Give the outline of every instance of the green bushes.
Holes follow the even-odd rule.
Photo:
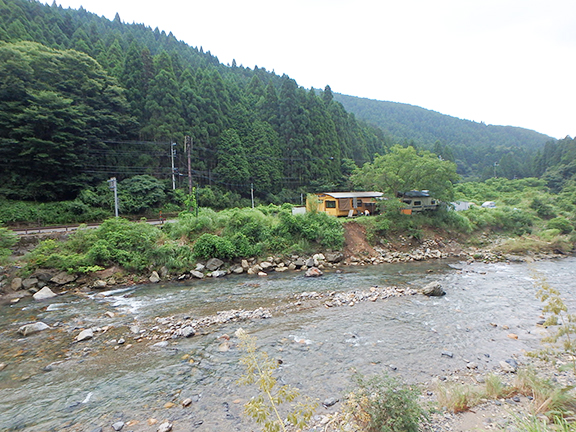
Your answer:
[[[164,265],[172,269],[182,269],[190,266],[193,261],[192,255],[189,247],[166,241],[160,229],[146,223],[138,223],[116,218],[105,221],[98,229],[81,229],[70,235],[69,241],[61,242],[47,240],[40,243],[27,257],[27,270],[31,271],[40,267],[55,268],[72,272],[90,272],[106,266],[119,265],[130,271],[141,272],[149,268]]]
[[[80,223],[101,220],[110,216],[111,212],[105,209],[92,207],[81,200],[77,199],[73,201],[67,201],[48,203],[40,203],[20,201],[0,200],[0,220],[8,224],[22,224],[27,223],[40,226],[47,225],[57,225],[73,223]]]
[[[517,209],[506,207],[493,209],[487,208],[473,207],[461,213],[467,217],[475,228],[484,229],[490,229],[494,231],[502,231],[512,233],[516,235],[521,235],[525,233],[530,233],[533,222],[533,217],[527,212]]]
[[[17,242],[17,236],[11,231],[6,228],[0,227],[0,265],[4,264],[9,256],[10,256],[11,252],[10,248]]]
[[[202,259],[217,257],[223,259],[256,256],[266,253],[305,253],[328,249],[337,250],[342,248],[344,241],[342,222],[335,218],[323,213],[316,214],[292,215],[290,206],[283,208],[275,206],[226,210],[217,213],[208,209],[201,209],[197,218],[192,214],[185,212],[181,214],[176,222],[165,225],[163,229],[169,238],[176,240],[186,239],[192,245],[194,258]]]
[[[547,226],[548,229],[554,229],[558,230],[563,234],[568,234],[573,231],[574,227],[570,221],[563,217],[557,217],[548,221]]]

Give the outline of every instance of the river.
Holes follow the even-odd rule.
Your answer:
[[[125,421],[124,431],[155,431],[158,426],[150,419],[173,421],[175,431],[243,431],[256,429],[242,413],[242,404],[258,392],[253,388],[235,384],[242,371],[234,331],[240,327],[257,337],[259,347],[282,362],[276,374],[281,384],[290,384],[314,399],[340,398],[350,389],[353,370],[369,376],[384,371],[405,380],[423,382],[464,369],[468,362],[475,362],[482,373],[499,367],[500,360],[522,357],[522,353],[539,348],[543,329],[536,325],[542,310],[530,272],[535,269],[563,294],[572,311],[576,305],[576,258],[532,263],[490,264],[438,261],[362,267],[343,267],[341,272],[330,272],[319,278],[306,278],[299,272],[274,273],[265,278],[237,276],[201,281],[137,286],[81,296],[69,293],[43,303],[28,299],[0,307],[0,362],[6,365],[0,373],[0,430],[50,431],[111,431],[113,422]],[[439,281],[447,293],[444,297],[409,296],[332,308],[322,306],[275,314],[270,318],[226,324],[208,328],[193,337],[168,340],[167,347],[147,338],[158,316],[200,317],[231,309],[273,308],[287,303],[295,293],[362,290],[375,286],[421,287],[431,281]],[[21,325],[41,320],[52,328],[23,338],[16,331]],[[101,328],[91,340],[74,343],[74,337],[85,327]],[[181,407],[182,399],[192,398],[190,407]]]

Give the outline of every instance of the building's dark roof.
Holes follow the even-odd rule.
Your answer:
[[[383,193],[379,192],[325,192],[322,194],[330,196],[337,199],[344,198],[379,198],[383,196]]]

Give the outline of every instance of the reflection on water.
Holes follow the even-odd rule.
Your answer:
[[[242,372],[233,341],[231,350],[222,349],[218,337],[244,327],[270,355],[283,361],[278,373],[280,382],[294,385],[313,398],[339,397],[350,385],[350,376],[355,369],[366,375],[383,371],[403,376],[407,380],[423,381],[466,367],[466,363],[473,360],[483,372],[498,366],[498,362],[539,346],[539,328],[535,325],[542,310],[526,264],[447,264],[443,262],[418,263],[345,268],[342,273],[329,273],[317,279],[304,278],[300,273],[273,274],[267,278],[239,276],[188,283],[140,286],[95,293],[88,298],[65,295],[51,301],[39,303],[28,300],[2,307],[0,318],[0,362],[8,365],[0,374],[0,430],[80,431],[109,426],[119,420],[130,422],[125,430],[156,430],[146,422],[150,418],[174,420],[176,430],[221,431],[248,430],[250,423],[241,416],[242,405],[256,392],[235,383]],[[226,310],[277,306],[286,303],[295,292],[365,290],[372,286],[403,285],[417,287],[438,279],[448,294],[440,298],[414,296],[333,308],[318,307],[287,314],[277,314],[270,319],[224,325],[188,339],[170,340],[166,346],[153,346],[157,341],[145,339],[156,317],[175,315],[196,318]],[[576,287],[576,259],[532,264],[566,295],[570,306],[576,307],[571,293]],[[40,320],[53,327],[49,330],[23,339],[15,332],[22,324]],[[101,328],[90,341],[73,343],[74,336],[87,327]],[[187,409],[178,403],[189,396],[195,402]],[[446,350],[454,354],[452,358],[441,355]],[[518,335],[518,341],[507,337],[511,333]],[[168,402],[176,402],[176,407],[166,408]]]

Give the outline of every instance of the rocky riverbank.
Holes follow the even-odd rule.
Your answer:
[[[309,276],[321,276],[323,271],[336,271],[343,266],[360,266],[410,262],[454,258],[469,262],[479,261],[486,262],[518,262],[558,257],[563,255],[508,255],[485,248],[464,247],[455,239],[445,239],[437,235],[421,241],[401,235],[384,245],[371,247],[366,240],[364,232],[356,230],[349,231],[346,246],[343,251],[319,253],[311,256],[271,256],[264,259],[249,258],[230,262],[225,262],[216,258],[198,263],[196,267],[186,272],[175,273],[164,267],[151,271],[146,275],[131,274],[118,267],[113,267],[87,275],[71,274],[53,269],[40,269],[26,277],[19,277],[19,267],[15,266],[0,267],[0,303],[17,302],[19,298],[34,295],[45,288],[57,294],[71,291],[82,292],[136,284],[183,281],[187,280],[224,277],[231,274],[265,277],[272,272],[284,272],[288,271],[307,272]]]

